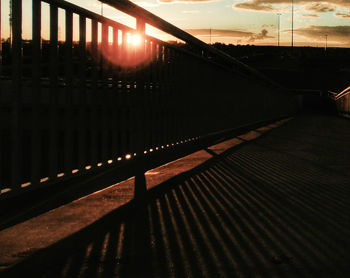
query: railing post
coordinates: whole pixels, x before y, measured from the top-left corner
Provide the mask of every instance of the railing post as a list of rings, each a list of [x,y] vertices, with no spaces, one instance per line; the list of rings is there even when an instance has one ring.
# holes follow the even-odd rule
[[[65,175],[72,175],[73,145],[73,138],[72,134],[73,130],[72,126],[73,126],[72,100],[73,88],[73,67],[72,56],[73,34],[73,12],[66,10],[65,21],[66,21],[65,32],[66,37],[65,46],[65,77],[64,75],[66,85],[65,88],[65,99],[64,120],[65,124],[64,141],[64,169]]]
[[[20,187],[21,173],[21,146],[20,146],[22,135],[21,124],[20,122],[21,112],[22,68],[22,0],[12,0],[12,13],[11,17],[12,23],[12,33],[13,37],[12,52],[12,116],[11,114],[12,122],[11,137],[12,145],[11,178],[12,188],[16,188]]]
[[[32,26],[32,56],[33,54],[32,63],[32,126],[31,161],[31,183],[39,183],[40,179],[41,169],[41,160],[40,127],[40,104],[41,82],[41,73],[40,69],[41,65],[41,0],[33,0],[33,4],[32,8],[33,14],[32,19],[33,23]]]
[[[136,21],[136,29],[139,34],[140,32],[140,35],[144,36],[145,32],[145,23],[141,18],[137,18]]]
[[[98,71],[97,66],[99,61],[98,56],[98,23],[96,20],[92,20],[91,27],[91,56],[93,57],[92,62],[92,81],[91,88],[92,92],[91,117],[91,150],[90,148],[91,156],[91,165],[93,168],[96,167],[99,162],[99,139],[98,141],[99,133],[99,128],[98,97]]]
[[[58,88],[58,66],[57,68],[58,60],[58,7],[54,5],[50,5],[50,60],[49,64],[50,92],[50,115],[49,140],[50,144],[49,153],[49,175],[50,179],[54,179],[57,177],[58,163],[58,110],[57,106]]]
[[[83,170],[86,165],[87,157],[86,153],[87,151],[87,112],[86,103],[87,99],[86,94],[86,36],[86,19],[84,15],[79,15],[79,68],[79,83],[78,120],[78,140],[79,144],[78,149],[78,168]]]

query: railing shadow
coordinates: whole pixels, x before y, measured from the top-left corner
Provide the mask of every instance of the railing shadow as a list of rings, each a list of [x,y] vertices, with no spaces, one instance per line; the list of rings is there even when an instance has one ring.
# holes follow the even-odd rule
[[[180,175],[144,193],[146,181],[142,174],[138,175],[135,186],[140,189],[141,194],[134,201],[108,214],[83,230],[45,250],[40,250],[29,259],[6,271],[2,277],[21,277],[28,273],[37,277],[346,277],[350,273],[348,252],[350,233],[348,215],[340,213],[348,211],[350,205],[347,199],[349,191],[345,184],[332,186],[332,190],[327,190],[324,184],[318,184],[310,179],[301,180],[310,170],[298,174],[290,163],[284,164],[287,155],[275,156],[274,160],[261,162],[243,146],[232,151],[226,152],[190,171]],[[252,172],[243,170],[250,165]],[[280,164],[284,171],[278,174]]]

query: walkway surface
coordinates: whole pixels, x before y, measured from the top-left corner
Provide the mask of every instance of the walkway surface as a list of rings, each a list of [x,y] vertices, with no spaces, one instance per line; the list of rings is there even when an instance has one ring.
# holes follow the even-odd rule
[[[95,198],[94,205],[82,210],[89,214],[94,214],[108,206],[108,212],[82,229],[70,234],[46,248],[28,248],[14,256],[26,258],[13,266],[0,262],[4,268],[1,277],[40,277],[350,277],[350,121],[342,118],[314,115],[303,115],[295,118],[274,129],[268,126],[230,140],[231,148],[223,152],[225,143],[203,150],[207,157],[206,161],[195,168],[170,178],[165,176],[161,184],[148,190],[147,197],[136,202],[128,202],[133,179],[86,198]],[[0,247],[11,252],[10,235],[21,231],[23,223],[0,232]],[[146,174],[146,183],[151,182],[153,176],[166,171],[165,166]],[[61,220],[61,226],[65,226],[71,219],[67,210]],[[114,200],[122,193],[125,198],[113,209]],[[50,211],[46,216],[46,230],[50,232]],[[38,241],[45,239],[45,228],[40,235],[36,235]],[[78,201],[69,205],[72,209],[80,205]],[[24,240],[29,227],[18,238]]]

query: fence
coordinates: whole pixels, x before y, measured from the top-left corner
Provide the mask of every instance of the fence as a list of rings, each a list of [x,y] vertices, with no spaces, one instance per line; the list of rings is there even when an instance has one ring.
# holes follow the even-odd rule
[[[2,42],[2,55],[0,105],[0,187],[2,195],[19,192],[117,164],[129,159],[195,141],[206,134],[265,119],[276,118],[293,113],[297,108],[297,98],[248,67],[127,1],[105,1],[137,18],[137,28],[133,29],[77,6],[61,0],[32,0],[32,40],[22,40],[22,0],[12,0],[12,43]],[[187,43],[181,46],[164,42],[145,34],[146,22],[181,39]],[[48,3],[50,8],[49,40],[42,40],[42,3]],[[64,14],[64,41],[58,39],[59,15]],[[74,33],[79,30],[79,41],[73,41]],[[74,16],[79,16],[79,24],[74,24]],[[117,2],[124,4],[118,7]]]

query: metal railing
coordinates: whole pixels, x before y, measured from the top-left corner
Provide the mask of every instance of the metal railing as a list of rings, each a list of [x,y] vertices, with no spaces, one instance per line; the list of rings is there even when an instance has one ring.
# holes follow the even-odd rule
[[[19,192],[119,163],[129,159],[194,141],[207,134],[264,119],[276,118],[293,113],[297,108],[297,97],[287,92],[263,76],[227,55],[207,45],[181,30],[162,20],[128,1],[103,1],[135,17],[138,27],[134,29],[62,0],[32,0],[32,40],[22,40],[22,0],[12,0],[12,45],[3,44],[0,101],[1,108],[0,143],[0,187],[2,195]],[[144,33],[146,23],[180,38],[193,48],[192,52],[149,36]],[[42,3],[47,3],[50,9],[49,40],[41,39],[42,25]],[[64,10],[64,41],[58,40],[59,10]],[[79,29],[79,41],[73,41],[73,32]],[[74,23],[73,16],[79,16],[78,27]],[[137,36],[135,44],[129,42],[133,36]]]
[[[329,97],[335,102],[338,114],[345,117],[350,117],[350,87],[348,87],[339,93],[329,92]]]

